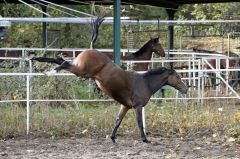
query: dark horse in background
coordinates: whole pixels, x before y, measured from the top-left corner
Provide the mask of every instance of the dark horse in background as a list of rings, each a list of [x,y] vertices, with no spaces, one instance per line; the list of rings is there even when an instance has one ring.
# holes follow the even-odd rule
[[[72,63],[66,61],[61,58],[54,59],[54,58],[39,57],[35,57],[32,59],[41,62],[45,62],[54,63],[60,65],[53,70],[47,73],[50,75],[55,73],[63,69],[68,71],[78,76],[87,78],[91,78],[95,80],[99,88],[106,94],[121,104],[121,105],[111,137],[112,141],[115,142],[117,130],[121,123],[124,117],[128,110],[132,108],[135,110],[138,126],[140,130],[141,138],[143,142],[148,142],[145,134],[143,128],[142,113],[142,109],[148,102],[151,96],[162,87],[165,85],[169,85],[180,91],[182,93],[187,93],[187,88],[175,70],[171,69],[163,68],[159,68],[150,70],[142,74],[134,72],[125,71],[115,64],[104,54],[96,50],[89,49],[84,51],[80,54],[77,57]]]
[[[153,53],[161,57],[165,57],[165,52],[161,44],[160,43],[159,38],[151,38],[148,42],[144,44],[141,48],[134,53],[126,55],[127,56],[121,56],[122,61],[123,60],[130,61],[148,61],[152,59]],[[149,62],[145,62],[147,63],[135,63],[132,68],[132,70],[137,71],[144,71],[148,70],[149,64]],[[104,52],[109,58],[113,59],[113,54],[111,53]]]
[[[229,59],[229,68],[240,68],[240,57],[239,55],[235,53],[230,51],[229,53],[227,52],[225,52],[222,54],[230,57],[234,57],[234,59]],[[236,72],[231,72],[230,76],[231,76],[232,80],[231,78],[230,85],[232,85],[234,87],[238,85],[240,85],[240,71],[234,71]],[[196,52],[205,53],[209,53],[220,54],[219,52],[206,50],[201,49],[193,48],[193,51]],[[220,59],[220,69],[227,69],[227,64],[226,59]],[[216,67],[217,59],[209,59],[208,61],[211,66],[215,69],[216,69]],[[206,64],[204,67],[207,69],[212,69],[209,67],[210,66]]]
[[[0,50],[0,57],[10,57],[11,58],[20,57],[24,56],[22,54],[22,51],[20,50]],[[6,61],[4,59],[0,59],[0,62]]]

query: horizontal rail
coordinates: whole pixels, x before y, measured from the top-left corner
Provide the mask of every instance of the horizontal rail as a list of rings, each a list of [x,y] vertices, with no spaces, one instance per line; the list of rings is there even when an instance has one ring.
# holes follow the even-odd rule
[[[0,73],[0,76],[48,76],[46,74],[42,73]],[[52,76],[76,76],[74,74],[70,73],[57,73]]]
[[[18,60],[22,61],[23,60],[28,61],[29,59],[28,58],[18,57],[0,57],[0,60]]]
[[[66,99],[30,99],[29,102],[61,102],[114,102],[114,100],[112,99],[70,99],[72,100]],[[150,98],[150,100],[158,100],[162,99],[167,100],[180,100],[178,99],[185,100],[191,100],[208,99],[240,99],[237,97],[223,96],[217,97],[213,96],[210,96],[206,97],[188,97],[168,98]],[[0,103],[11,103],[26,102],[27,100],[28,99],[24,99],[22,100],[1,100]]]
[[[56,101],[63,102],[98,102],[111,101],[115,101],[112,99],[70,99],[72,100],[64,99],[30,99],[27,101],[34,102],[58,102]],[[4,100],[0,101],[0,103],[4,103],[19,102],[26,102],[27,100],[28,99],[24,99],[22,100]]]
[[[197,69],[187,70],[189,69],[183,70],[176,70],[176,72],[181,73],[202,72],[219,72],[217,71],[221,72],[234,71],[240,71],[240,68],[233,68],[231,69],[217,69],[211,70],[213,69],[201,70]],[[0,76],[46,76],[46,74],[44,73],[0,73]],[[57,73],[52,76],[75,76],[74,74],[70,73]],[[136,71],[140,73],[144,73],[147,71]]]
[[[206,23],[240,23],[240,20],[142,20],[122,18],[121,20],[121,24],[130,25],[135,25],[139,24],[146,25],[166,25],[183,24]],[[41,18],[21,17],[15,18],[7,17],[3,17],[5,18],[0,18],[0,21],[18,22],[39,22],[58,23],[75,23],[88,24],[91,22],[91,18],[85,18],[81,17],[77,18],[67,18],[69,17],[53,18],[50,17],[46,18]],[[113,24],[113,17],[106,17],[103,22],[103,24]]]
[[[64,52],[69,51],[73,52],[82,51],[89,49],[90,48],[73,48],[75,49],[69,48],[60,48],[62,49],[56,48],[0,48],[0,50],[24,51],[55,51],[59,51]],[[210,53],[198,52],[194,52],[191,50],[169,50],[169,54],[176,55],[189,55],[206,56],[215,56],[226,57],[226,55],[222,54]],[[124,53],[131,52],[129,53],[133,53],[139,50],[137,49],[121,49],[120,52]],[[101,52],[113,52],[113,49],[95,48],[97,50]]]
[[[154,63],[159,62],[185,62],[191,60],[191,62],[199,62],[197,61],[201,58],[187,57],[179,57],[178,59],[174,58],[169,58],[169,59],[167,58],[162,57],[158,58],[153,58],[150,60],[120,60],[124,63],[144,63],[149,62],[150,64],[150,62]],[[27,57],[0,57],[0,60],[23,60],[28,61],[31,60]],[[240,57],[228,57],[222,56],[220,57],[205,57],[203,58],[208,60],[217,59],[225,59],[223,60],[232,59],[236,59],[236,60],[240,59]],[[68,57],[64,58],[67,59],[67,58]]]
[[[165,59],[151,60],[133,60],[135,61],[131,60],[122,60],[123,63],[133,63],[131,64],[138,63],[154,63],[169,62],[189,62],[187,61],[191,60],[191,62],[197,62],[199,61],[191,58],[187,58],[189,59],[178,59],[180,60],[176,59],[178,60],[172,59]]]

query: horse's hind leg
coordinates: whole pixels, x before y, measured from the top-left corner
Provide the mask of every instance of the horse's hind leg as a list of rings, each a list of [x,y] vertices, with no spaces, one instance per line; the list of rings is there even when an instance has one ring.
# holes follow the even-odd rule
[[[56,63],[55,64],[61,65],[65,60],[62,58],[55,58],[57,59],[52,58],[40,57],[34,57],[30,60],[35,60],[39,62]]]
[[[135,108],[135,111],[137,120],[138,126],[140,130],[141,137],[143,142],[148,143],[150,142],[147,140],[147,139],[143,129],[145,129],[143,127],[142,112],[142,106],[138,106],[140,107]]]
[[[113,143],[114,142],[115,144],[116,134],[117,130],[120,125],[122,121],[122,120],[126,114],[129,109],[129,108],[123,105],[122,104],[118,114],[115,124],[114,129],[113,129],[111,137]]]
[[[50,76],[55,74],[60,71],[64,69],[67,70],[72,66],[68,61],[64,61],[61,65],[50,71],[46,72],[45,71],[46,75]]]

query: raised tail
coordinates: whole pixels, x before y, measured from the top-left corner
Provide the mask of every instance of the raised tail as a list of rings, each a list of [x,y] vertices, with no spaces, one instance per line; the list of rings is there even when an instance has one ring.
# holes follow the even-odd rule
[[[54,63],[60,65],[64,62],[66,61],[62,58],[55,58],[57,59],[53,58],[41,57],[34,57],[30,60],[35,60],[39,62],[41,62]]]
[[[91,37],[91,41],[90,48],[93,49],[95,45],[97,38],[98,38],[99,28],[104,20],[104,19],[106,15],[106,13],[102,13],[102,15],[96,18],[92,18],[91,25],[92,26],[91,31],[92,36]]]

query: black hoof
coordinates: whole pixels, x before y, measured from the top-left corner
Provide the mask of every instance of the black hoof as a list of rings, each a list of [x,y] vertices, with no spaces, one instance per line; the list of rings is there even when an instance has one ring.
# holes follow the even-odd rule
[[[115,143],[116,143],[115,138],[116,137],[111,137],[112,142]]]
[[[145,143],[150,143],[152,142],[146,139],[141,140]]]

